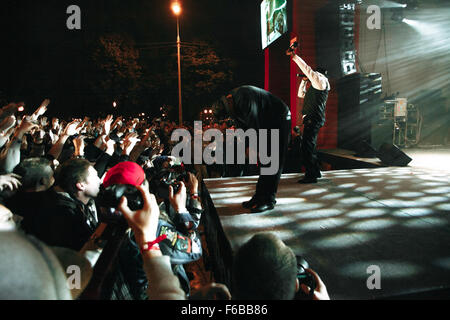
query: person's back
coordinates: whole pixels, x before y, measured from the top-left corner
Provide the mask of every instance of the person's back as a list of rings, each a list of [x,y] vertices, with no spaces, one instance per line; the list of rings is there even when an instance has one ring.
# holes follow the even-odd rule
[[[74,250],[80,250],[90,237],[95,230],[95,226],[89,226],[81,205],[77,203],[66,194],[58,192],[53,188],[43,193],[44,197],[40,205],[35,218],[31,227],[27,223],[24,226],[25,231],[35,236],[49,245],[70,248]]]
[[[233,100],[233,107],[232,114],[234,114],[237,122],[241,128],[245,129],[250,128],[257,129],[268,128],[277,128],[280,121],[286,120],[290,120],[290,111],[288,106],[279,98],[267,91],[257,87],[246,85],[234,89],[230,92]]]

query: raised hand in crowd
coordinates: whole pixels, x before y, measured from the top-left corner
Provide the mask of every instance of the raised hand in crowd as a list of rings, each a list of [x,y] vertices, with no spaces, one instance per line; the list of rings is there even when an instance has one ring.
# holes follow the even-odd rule
[[[48,154],[52,156],[54,159],[58,159],[68,138],[80,132],[81,128],[78,127],[79,123],[78,119],[73,121],[67,124],[59,138],[49,151]]]
[[[187,191],[189,195],[198,194],[198,180],[196,176],[193,173],[189,172],[188,173],[188,178],[186,182],[186,185]]]
[[[41,128],[45,128],[48,124],[48,118],[46,117],[41,117],[39,121],[39,123],[41,127]]]
[[[103,124],[102,128],[103,130],[102,135],[107,136],[108,136],[111,130],[111,125],[113,121],[113,115],[108,115],[104,121]]]
[[[135,146],[140,140],[138,137],[138,134],[136,133],[131,132],[126,135],[123,141],[123,148],[122,146],[123,151],[122,154],[125,155],[130,155],[131,152]]]
[[[149,192],[147,182],[135,187],[141,192],[144,202],[143,208],[134,212],[128,207],[128,203],[126,197],[121,198],[118,208],[122,213],[135,235],[136,242],[140,247],[146,243],[155,240],[157,236],[157,231],[160,212],[155,196]],[[158,255],[161,255],[160,250]]]
[[[122,118],[120,115],[114,122],[111,126],[111,130],[115,130],[117,128],[115,127],[122,126]]]
[[[123,214],[129,225],[133,230],[136,242],[142,251],[143,265],[149,284],[147,291],[148,298],[158,300],[182,300],[187,298],[180,285],[178,278],[173,273],[170,262],[170,257],[163,255],[159,248],[158,244],[151,243],[156,240],[160,213],[159,208],[154,195],[149,193],[147,183],[144,183],[137,187],[143,196],[144,204],[142,210],[133,211],[128,207],[126,198],[122,197],[118,208]]]
[[[79,123],[81,123],[77,120],[73,120],[72,122],[68,123],[62,133],[62,136],[69,137],[79,133],[81,129],[79,126]]]
[[[178,184],[178,189],[179,189],[175,194],[173,186],[169,186],[169,200],[171,205],[177,213],[184,213],[188,212],[186,208],[187,193],[185,183],[181,181]]]
[[[79,135],[79,136],[74,139],[73,138],[73,143],[75,150],[73,156],[74,157],[82,157],[84,156],[85,140],[84,142],[85,136],[81,135]]]
[[[5,190],[9,190],[11,191],[18,190],[21,185],[21,181],[20,183],[21,176],[18,175],[13,173],[9,173],[11,174],[0,175],[0,192]]]
[[[78,129],[80,133],[85,127],[89,119],[88,117],[84,117],[83,121],[80,121],[80,122],[77,127],[77,131]]]
[[[53,119],[52,117],[51,129],[56,131],[60,131],[60,124],[59,119],[54,117]]]
[[[31,121],[37,121],[39,117],[43,115],[47,110],[47,106],[50,104],[50,100],[49,99],[45,99],[41,104],[31,116]]]
[[[14,138],[21,139],[26,133],[30,132],[35,129],[38,129],[39,127],[38,125],[31,121],[28,117],[24,117],[21,122],[19,126],[16,130],[14,136]]]
[[[14,114],[3,119],[0,124],[0,132],[5,132],[7,131],[16,124],[16,116],[15,118]]]
[[[4,146],[7,142],[10,136],[14,131],[14,126],[16,122],[16,118],[13,116],[7,116],[0,124],[0,148]]]

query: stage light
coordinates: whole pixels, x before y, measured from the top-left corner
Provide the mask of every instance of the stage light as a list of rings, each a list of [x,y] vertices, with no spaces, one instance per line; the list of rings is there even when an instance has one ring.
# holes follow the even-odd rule
[[[114,100],[113,105],[113,107],[116,108],[117,106],[117,104]]]
[[[410,26],[418,32],[423,35],[429,36],[432,35],[438,35],[441,33],[439,29],[436,25],[430,24],[432,23],[423,22],[416,20],[407,19],[403,19],[403,23],[404,22]]]
[[[398,22],[403,22],[405,18],[404,17],[403,8],[394,8],[390,10],[393,12],[393,13],[391,17],[392,20]]]
[[[19,111],[17,112],[23,112],[24,110],[24,106],[19,106],[17,110]]]

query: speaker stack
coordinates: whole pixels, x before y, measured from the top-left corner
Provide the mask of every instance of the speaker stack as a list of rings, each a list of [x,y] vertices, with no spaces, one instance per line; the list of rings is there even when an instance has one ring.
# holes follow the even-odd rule
[[[316,16],[316,43],[317,65],[325,67],[328,71],[331,79],[335,79],[338,102],[338,147],[344,149],[360,152],[362,143],[371,144],[372,123],[375,119],[381,103],[382,85],[382,78],[380,73],[357,73],[356,63],[355,30],[355,19],[356,1],[332,1],[319,10]]]
[[[337,79],[356,72],[355,28],[355,3],[347,3],[331,2],[318,11],[315,18],[316,36],[316,52],[318,65],[327,69],[330,77]]]

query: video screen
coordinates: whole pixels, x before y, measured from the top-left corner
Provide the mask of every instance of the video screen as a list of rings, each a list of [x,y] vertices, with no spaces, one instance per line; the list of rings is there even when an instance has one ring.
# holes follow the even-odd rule
[[[288,31],[287,14],[287,0],[264,0],[261,4],[261,23],[262,45],[262,49],[264,49],[272,43],[282,35]]]

